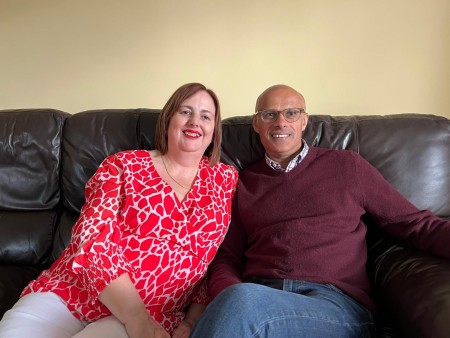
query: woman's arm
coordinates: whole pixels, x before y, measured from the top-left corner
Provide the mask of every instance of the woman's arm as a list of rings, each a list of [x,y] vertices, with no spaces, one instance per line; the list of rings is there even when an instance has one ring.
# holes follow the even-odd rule
[[[124,273],[109,284],[99,295],[99,300],[110,310],[113,315],[123,323],[130,338],[169,338],[170,336],[148,313],[140,296],[127,273]]]

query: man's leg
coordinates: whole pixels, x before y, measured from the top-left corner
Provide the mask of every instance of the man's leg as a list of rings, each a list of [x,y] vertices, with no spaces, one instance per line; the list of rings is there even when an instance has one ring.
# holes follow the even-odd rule
[[[284,337],[288,338],[295,337],[359,337],[373,337],[375,331],[371,313],[347,296],[331,286],[297,281],[284,281],[290,282],[289,291],[279,290],[256,284],[244,283],[232,286],[226,289],[211,302],[193,330],[191,337],[196,338],[202,338],[206,337],[215,338]]]

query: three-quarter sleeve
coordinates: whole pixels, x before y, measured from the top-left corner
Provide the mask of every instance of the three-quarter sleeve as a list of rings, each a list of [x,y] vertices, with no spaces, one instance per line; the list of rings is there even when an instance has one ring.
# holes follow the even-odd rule
[[[121,222],[121,212],[125,198],[124,193],[124,174],[123,165],[117,157],[111,156],[104,160],[96,172],[86,185],[86,201],[81,211],[80,217],[74,227],[73,242],[77,247],[75,251],[72,269],[75,274],[86,287],[91,302],[95,301],[102,290],[112,281],[124,273],[131,273],[132,268],[124,256],[120,243],[122,237]]]

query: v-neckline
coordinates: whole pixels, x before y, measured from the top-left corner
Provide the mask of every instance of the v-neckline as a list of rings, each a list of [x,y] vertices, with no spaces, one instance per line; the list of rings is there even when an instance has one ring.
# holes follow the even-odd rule
[[[149,151],[151,162],[151,163],[155,171],[159,178],[163,183],[165,185],[170,188],[171,192],[174,196],[174,199],[177,203],[179,207],[183,206],[186,202],[190,194],[194,193],[194,188],[197,184],[198,179],[200,170],[203,166],[203,157],[201,158],[199,163],[198,166],[197,172],[194,178],[194,180],[190,188],[187,192],[182,200],[181,201],[177,193],[173,187],[166,181],[162,178],[155,166],[151,153]]]

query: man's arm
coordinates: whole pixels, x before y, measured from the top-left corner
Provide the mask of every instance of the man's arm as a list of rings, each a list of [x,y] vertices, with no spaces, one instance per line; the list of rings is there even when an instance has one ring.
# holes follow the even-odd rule
[[[240,220],[237,206],[238,202],[238,190],[234,197],[233,202],[232,217],[228,232],[215,257],[208,270],[208,287],[209,295],[214,299],[221,291],[230,286],[242,282],[242,274],[244,270],[245,260],[245,254],[247,242],[247,235],[244,227]]]

